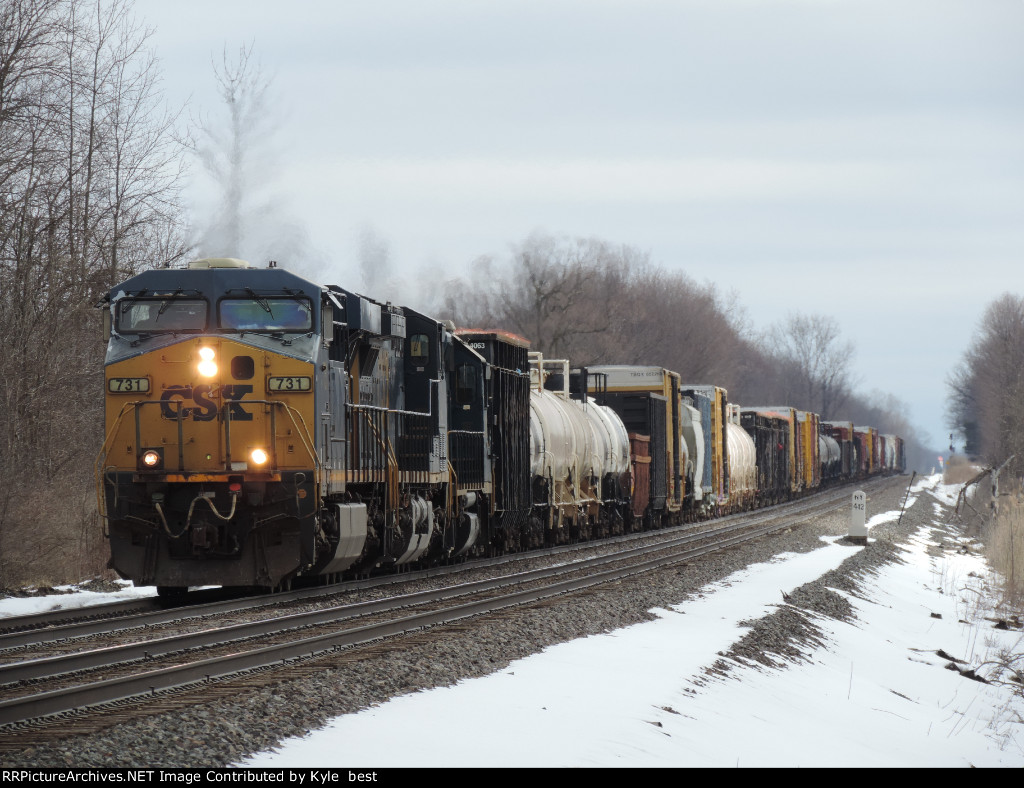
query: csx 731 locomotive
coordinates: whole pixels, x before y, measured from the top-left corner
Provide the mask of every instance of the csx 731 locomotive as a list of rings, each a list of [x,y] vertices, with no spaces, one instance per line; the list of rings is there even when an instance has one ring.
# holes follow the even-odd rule
[[[106,298],[106,437],[97,461],[100,509],[108,528],[112,569],[141,585],[156,585],[161,595],[176,595],[195,585],[286,587],[298,576],[340,577],[341,573],[416,562],[428,556],[455,558],[490,545],[519,542],[531,506],[526,454],[529,405],[527,343],[495,332],[456,338],[452,327],[409,309],[382,304],[334,286],[321,287],[276,267],[257,269],[230,258],[191,262],[188,268],[145,271],[112,289]]]

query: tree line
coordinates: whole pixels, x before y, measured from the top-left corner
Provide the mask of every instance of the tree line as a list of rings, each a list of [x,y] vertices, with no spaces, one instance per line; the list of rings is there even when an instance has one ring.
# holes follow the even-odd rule
[[[1018,478],[1024,475],[1024,298],[1008,293],[990,302],[962,359],[949,375],[948,423],[956,438],[962,439],[965,453],[995,467],[1013,457],[1008,469]]]
[[[68,565],[91,571],[104,549],[91,496],[92,462],[103,434],[98,392],[102,391],[102,351],[95,304],[112,285],[137,270],[178,261],[186,252],[179,197],[182,148],[174,133],[176,117],[163,108],[157,65],[145,45],[149,33],[135,22],[127,0],[6,0],[0,7],[0,333],[4,347],[0,360],[0,586],[12,579],[44,573],[46,565]]]
[[[899,434],[911,442],[911,456],[915,461],[926,453],[916,437],[906,406],[897,397],[875,390],[865,396],[857,392],[852,368],[854,345],[843,338],[836,318],[821,314],[791,314],[763,332],[754,331],[735,296],[721,294],[713,283],[700,284],[684,273],[666,270],[652,262],[648,253],[630,245],[614,245],[598,239],[570,239],[537,232],[513,247],[506,259],[485,257],[475,261],[470,277],[445,281],[436,309],[459,326],[500,327],[519,333],[548,357],[567,358],[577,367],[614,362],[660,366],[680,372],[688,383],[713,383],[727,388],[731,401],[749,405],[788,405],[820,414],[823,420],[846,420],[878,427],[882,432]]]

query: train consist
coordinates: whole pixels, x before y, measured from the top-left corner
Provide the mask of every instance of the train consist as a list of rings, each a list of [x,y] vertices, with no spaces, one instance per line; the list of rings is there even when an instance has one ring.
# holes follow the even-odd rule
[[[170,596],[196,585],[287,587],[296,579],[331,581],[352,575],[625,533],[776,503],[838,481],[904,470],[903,440],[846,422],[821,422],[817,415],[786,407],[737,407],[720,386],[686,383],[677,372],[650,366],[603,366],[580,370],[530,351],[528,341],[503,331],[459,329],[411,309],[379,302],[336,286],[319,286],[277,267],[257,269],[233,259],[207,259],[179,269],[145,271],[112,289],[104,301],[106,437],[96,463],[99,509],[107,524],[112,566],[121,576]]]

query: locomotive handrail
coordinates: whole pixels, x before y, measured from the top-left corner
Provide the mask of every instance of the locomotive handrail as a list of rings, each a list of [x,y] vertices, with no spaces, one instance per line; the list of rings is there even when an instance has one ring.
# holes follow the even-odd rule
[[[314,469],[318,477],[321,466],[321,462],[315,450],[309,441],[308,430],[301,413],[287,403],[280,400],[269,400],[245,399],[245,404],[261,404],[271,406],[271,471],[277,471],[277,451],[276,414],[275,407],[283,407],[291,420],[308,455],[313,463]],[[225,410],[226,463],[230,470],[230,408]],[[301,429],[296,420],[296,415],[301,423]]]
[[[105,460],[114,436],[118,431],[129,409],[133,414],[135,422],[135,446],[137,454],[141,445],[141,437],[140,406],[163,404],[158,400],[125,402],[107,434],[94,464],[99,513],[102,518],[108,519],[103,491],[103,473]],[[277,471],[277,454],[276,407],[284,408],[319,478],[321,462],[309,439],[308,430],[301,413],[287,403],[279,400],[252,400],[246,399],[245,403],[267,405],[271,407],[271,426],[270,444],[272,460],[272,471]],[[179,406],[175,415],[178,431],[178,471],[185,471],[183,454],[184,438],[183,411]],[[231,453],[230,424],[230,409],[224,410],[225,433],[225,470],[230,471]]]
[[[374,420],[366,419],[365,423],[368,425],[382,452],[385,456],[387,483],[387,503],[391,512],[397,513],[399,506],[399,478],[398,463],[389,438],[381,435]],[[385,417],[391,413],[423,416],[430,414],[392,410],[376,406],[347,403],[346,406],[351,412],[366,411],[380,412]]]
[[[449,518],[455,513],[455,498],[458,485],[458,476],[453,464],[449,461],[448,465],[449,477],[449,481],[445,504],[446,508],[446,514]]]
[[[109,450],[109,446],[128,408],[136,404],[135,402],[126,402],[123,406],[106,436],[94,463],[94,473],[96,485],[98,512],[103,521],[109,519],[106,512],[105,499],[103,492],[103,485],[104,461]]]
[[[280,406],[284,408],[297,432],[302,443],[314,465],[314,471],[318,477],[321,466],[321,461],[311,442],[309,431],[301,412],[284,402],[277,400],[246,400],[250,402],[258,403],[262,402],[276,406]],[[272,428],[274,439],[273,445],[275,461],[276,463],[276,422],[274,418],[274,411],[272,411]],[[296,416],[301,424],[301,429],[296,420]]]
[[[423,411],[416,411],[397,409],[384,406],[349,402],[345,403],[347,408],[379,412],[385,414],[393,414],[405,416],[433,416],[433,408]],[[431,385],[436,388],[439,382],[435,380],[430,380]],[[250,400],[246,399],[245,402],[255,402],[255,400]],[[434,398],[429,398],[432,404]]]

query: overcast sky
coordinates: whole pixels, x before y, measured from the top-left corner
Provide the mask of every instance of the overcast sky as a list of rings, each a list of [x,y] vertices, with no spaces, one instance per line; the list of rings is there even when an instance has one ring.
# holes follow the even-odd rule
[[[736,292],[755,326],[764,328],[795,310],[833,314],[857,348],[855,367],[864,392],[879,388],[901,397],[937,447],[945,444],[945,378],[961,355],[986,304],[1004,291],[1022,292],[1019,264],[1024,248],[1024,10],[1022,0],[518,0],[395,0],[270,3],[263,0],[136,0],[137,13],[152,27],[169,100],[217,118],[211,58],[248,42],[274,81],[266,148],[274,165],[261,169],[272,192],[280,236],[305,238],[303,266],[332,282],[360,290],[359,239],[367,230],[387,245],[392,286],[367,294],[385,300],[414,302],[406,288],[426,270],[459,275],[479,255],[502,255],[533,231],[598,238],[647,250],[653,262]],[[198,176],[192,194],[200,222],[208,194]]]

